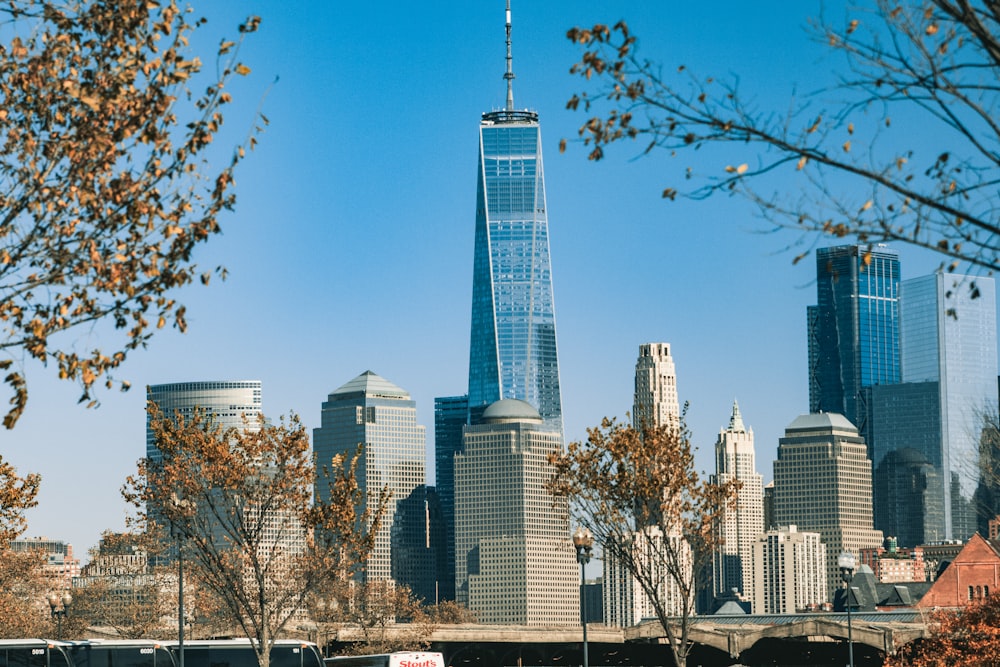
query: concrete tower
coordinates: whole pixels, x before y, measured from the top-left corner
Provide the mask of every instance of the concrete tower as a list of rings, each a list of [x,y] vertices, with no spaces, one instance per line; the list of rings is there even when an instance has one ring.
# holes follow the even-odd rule
[[[375,547],[366,565],[365,579],[371,581],[392,581],[407,585],[421,598],[435,600],[433,586],[434,562],[426,542],[425,473],[425,428],[417,423],[416,406],[409,393],[368,370],[332,392],[322,406],[321,426],[313,430],[313,445],[318,464],[327,466],[335,455],[342,454],[350,460],[362,444],[362,458],[357,471],[359,485],[372,500],[387,486],[392,494],[388,508],[376,537]],[[325,500],[330,492],[323,480],[318,480],[316,493]]]
[[[669,343],[649,343],[641,345],[635,369],[633,416],[634,425],[641,428],[644,424],[650,426],[679,426],[680,416],[675,366],[671,354]]]
[[[504,399],[489,406],[482,414],[480,423],[465,428],[463,451],[455,456],[455,502],[456,586],[457,601],[468,606],[482,623],[520,625],[579,624],[579,575],[569,535],[568,507],[564,499],[553,499],[544,486],[553,471],[546,456],[561,446],[561,435],[555,427],[545,423],[534,407],[518,399]]]
[[[842,415],[831,413],[800,415],[786,429],[784,438],[779,439],[778,457],[774,464],[775,504],[776,523],[780,526],[797,525],[800,530],[820,533],[827,550],[827,581],[829,600],[841,580],[836,561],[838,555],[845,550],[859,557],[861,548],[882,546],[883,534],[873,528],[872,487],[872,468],[865,443],[854,426]]]

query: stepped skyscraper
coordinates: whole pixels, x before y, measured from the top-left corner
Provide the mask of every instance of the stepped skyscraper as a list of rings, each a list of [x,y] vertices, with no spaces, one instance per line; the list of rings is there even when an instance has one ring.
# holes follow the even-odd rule
[[[511,53],[511,17],[509,0],[506,12],[507,55],[506,64],[507,99],[505,109],[482,114],[480,126],[468,400],[473,418],[494,401],[509,398],[524,400],[536,408],[546,423],[562,431],[561,399],[540,128],[537,112],[514,109],[512,82],[514,78]]]
[[[667,426],[678,428],[680,423],[680,414],[675,367],[669,343],[649,343],[640,345],[640,350],[635,369],[633,416],[634,425],[639,428],[646,426],[652,427]]]
[[[745,426],[737,403],[734,399],[731,417],[727,428],[721,429],[715,446],[716,466],[712,481],[721,484],[736,480],[742,483],[737,495],[736,504],[726,509],[718,526],[722,543],[717,549],[713,559],[714,595],[722,598],[735,589],[746,599],[756,601],[753,555],[758,538],[764,531],[763,489],[762,476],[756,471],[753,429]]]

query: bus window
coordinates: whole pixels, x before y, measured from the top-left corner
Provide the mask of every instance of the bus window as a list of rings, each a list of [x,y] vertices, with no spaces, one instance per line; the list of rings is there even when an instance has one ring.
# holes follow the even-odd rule
[[[51,646],[43,640],[18,640],[0,642],[0,667],[72,667],[65,653],[57,646]]]
[[[254,647],[247,641],[235,640],[198,640],[185,644],[185,667],[259,667]],[[322,659],[314,643],[285,640],[277,640],[272,648],[270,659],[271,667],[323,667]],[[171,642],[171,650],[176,657],[178,648],[175,642]]]
[[[122,641],[110,640],[106,642],[99,640],[76,643],[70,650],[74,667],[174,667],[174,661],[167,649],[153,641]]]

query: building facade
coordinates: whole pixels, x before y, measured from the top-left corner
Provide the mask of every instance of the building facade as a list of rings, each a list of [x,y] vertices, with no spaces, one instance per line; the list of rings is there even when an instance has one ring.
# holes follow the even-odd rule
[[[671,549],[676,557],[683,577],[689,580],[693,575],[694,560],[690,546],[682,536],[673,534],[665,537],[659,525],[650,525],[635,532],[628,544],[621,545],[619,549],[628,550],[640,569],[649,574],[648,579],[660,582],[657,596],[663,605],[667,615],[679,616],[683,613],[684,605],[683,593],[673,577],[669,576],[662,564],[668,556],[664,556],[664,549]],[[655,607],[621,557],[616,555],[614,550],[605,545],[603,563],[604,623],[612,627],[628,627],[639,624],[643,619],[656,616]],[[694,610],[694,586],[687,607]]]
[[[860,400],[862,387],[899,383],[900,379],[899,318],[900,265],[897,252],[883,245],[851,245],[817,249],[816,253],[817,271],[817,305],[809,307],[807,312],[809,367],[810,412],[831,412],[843,415],[853,424],[863,429],[864,410]]]
[[[826,568],[827,550],[818,532],[800,531],[794,525],[759,533],[754,542],[753,560],[756,580],[760,584],[754,588],[753,614],[792,614],[820,605],[829,599]]]
[[[334,456],[344,455],[348,463],[362,446],[361,459],[357,468],[357,482],[370,501],[375,501],[384,487],[392,493],[391,498],[375,539],[375,544],[362,578],[366,581],[389,581],[409,586],[418,597],[427,600],[435,600],[435,561],[427,543],[425,456],[425,428],[417,423],[416,405],[408,392],[370,371],[366,371],[329,394],[322,406],[321,426],[313,430],[313,445],[318,466],[329,466]],[[316,488],[317,495],[326,501],[329,496],[329,488],[321,475]]]
[[[442,525],[442,542],[434,547],[444,562],[438,589],[440,600],[455,600],[454,491],[455,487],[454,468],[454,456],[462,450],[462,432],[469,420],[469,404],[467,395],[462,396],[440,397],[435,398],[435,488]]]
[[[886,547],[862,549],[860,555],[860,563],[871,568],[876,581],[880,583],[902,583],[923,582],[927,581],[927,571],[922,547],[900,548],[895,539],[890,537],[886,539]]]
[[[774,463],[775,517],[779,526],[797,525],[801,530],[819,533],[826,548],[828,600],[832,600],[833,591],[841,581],[836,559],[841,552],[849,551],[857,556],[862,548],[882,546],[883,534],[873,528],[872,489],[872,469],[865,442],[854,426],[842,415],[830,413],[800,415],[786,428],[785,436],[779,439],[777,458]]]
[[[907,383],[933,383],[937,388],[939,413],[935,441],[924,455],[943,480],[937,490],[943,510],[940,532],[945,540],[969,538],[977,529],[976,514],[973,499],[979,480],[979,447],[984,425],[984,415],[996,414],[998,402],[997,320],[995,283],[993,278],[939,273],[904,281],[901,287],[901,328],[902,380]]]
[[[210,418],[212,425],[222,428],[252,429],[256,428],[262,405],[262,383],[258,380],[241,380],[237,381],[217,381],[183,382],[148,386],[146,399],[156,404],[164,417],[190,419],[197,411]],[[156,446],[152,429],[147,415],[146,447],[147,457],[155,460],[160,456]]]
[[[45,561],[43,568],[44,576],[52,591],[66,590],[71,587],[73,579],[80,575],[81,569],[80,560],[74,556],[72,544],[58,540],[51,540],[45,537],[13,539],[8,546],[13,553],[35,553],[44,557]]]
[[[920,609],[950,608],[960,607],[979,602],[1000,590],[1000,549],[994,544],[975,532],[916,605]]]
[[[648,343],[641,345],[635,368],[633,423],[637,428],[666,426],[679,427],[680,413],[675,366],[669,343]]]
[[[473,424],[476,415],[493,402],[508,398],[522,399],[535,407],[547,423],[563,432],[553,290],[539,120],[537,112],[513,109],[510,10],[507,14],[507,108],[482,114],[480,125],[468,397]]]
[[[463,450],[455,456],[455,493],[456,601],[467,606],[481,623],[521,625],[578,624],[580,616],[579,572],[569,534],[568,505],[564,499],[554,499],[545,486],[553,471],[547,454],[562,447],[562,436],[555,426],[545,422],[534,407],[519,399],[503,399],[488,406],[481,416],[481,423],[465,427]]]
[[[865,438],[873,464],[873,498],[875,527],[885,535],[895,537],[899,545],[909,547],[945,539],[944,505],[945,496],[940,443],[941,425],[940,395],[938,382],[906,382],[901,384],[869,387],[863,390],[867,412]]]
[[[741,483],[735,506],[725,510],[719,529],[722,542],[713,557],[713,587],[715,597],[726,597],[735,590],[743,600],[755,600],[755,570],[753,564],[754,549],[758,538],[764,531],[763,483],[761,475],[756,471],[753,429],[745,427],[737,402],[735,400],[728,428],[721,429],[715,447],[715,473],[710,480],[714,483],[723,484],[736,480]]]
[[[184,382],[149,386],[147,390],[147,400],[155,403],[164,417],[188,420],[197,413],[207,417],[207,425],[225,430],[232,429],[245,433],[260,430],[262,411],[262,383],[258,380]],[[220,493],[219,500],[209,509],[204,502],[198,506],[212,528],[216,544],[226,541],[226,517],[239,517],[245,525],[261,526],[262,539],[254,545],[260,558],[283,567],[291,567],[291,558],[303,551],[306,545],[306,531],[295,515],[287,509],[262,507],[253,500]],[[147,457],[155,461],[161,456],[156,444],[151,422],[151,416],[147,410]],[[248,563],[245,573],[246,590],[252,591],[257,583]],[[150,516],[156,518],[157,508],[149,508]],[[176,557],[176,551],[171,551],[166,558]],[[141,575],[138,581],[143,581],[147,575]]]

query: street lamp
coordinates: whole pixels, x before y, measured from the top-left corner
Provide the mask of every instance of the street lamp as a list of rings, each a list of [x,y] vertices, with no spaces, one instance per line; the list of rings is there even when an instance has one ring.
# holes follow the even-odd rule
[[[576,558],[580,566],[581,576],[580,599],[580,609],[583,634],[583,667],[589,667],[587,633],[586,600],[585,565],[590,562],[594,538],[590,531],[578,526],[572,537],[576,552]]]
[[[178,589],[178,654],[177,667],[185,667],[184,660],[185,653],[184,634],[185,611],[184,602],[183,557],[182,551],[183,547],[183,538],[186,536],[182,526],[176,521],[171,521],[171,532],[176,539],[177,549]],[[173,491],[171,497],[171,503],[176,510],[186,516],[191,509],[194,503],[186,499],[181,498]]]
[[[852,581],[856,563],[854,555],[850,552],[844,551],[837,557],[837,564],[841,574],[842,580],[846,583],[845,594],[845,604],[847,611],[848,637],[849,666],[854,667],[853,646],[851,614],[851,581]]]
[[[68,591],[61,596],[55,593],[48,596],[47,600],[50,607],[51,617],[57,620],[57,640],[61,641],[62,637],[61,625],[63,617],[67,615],[72,602],[72,598]]]

